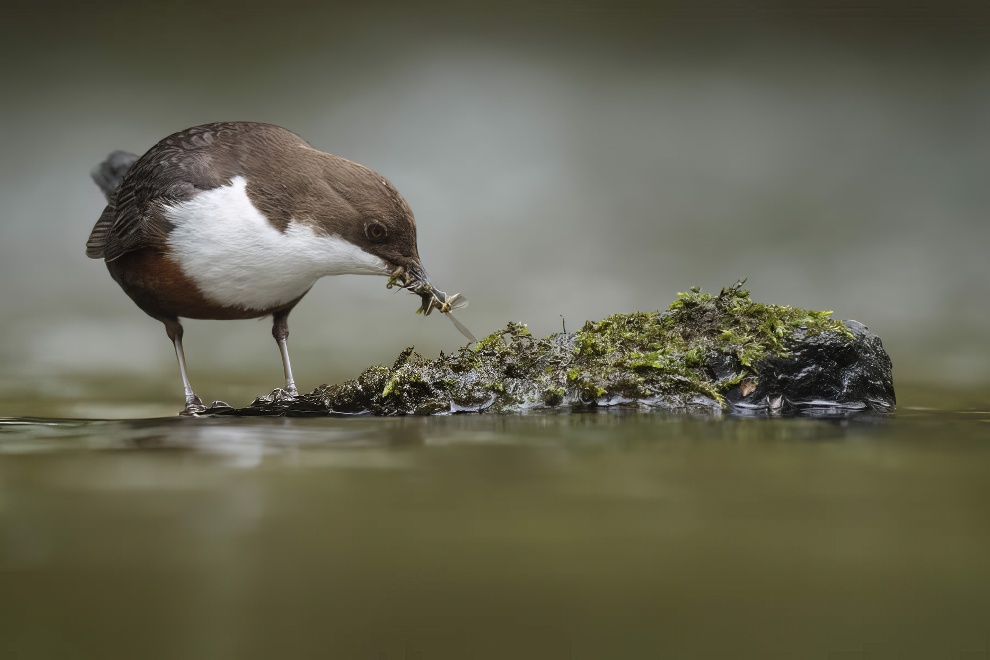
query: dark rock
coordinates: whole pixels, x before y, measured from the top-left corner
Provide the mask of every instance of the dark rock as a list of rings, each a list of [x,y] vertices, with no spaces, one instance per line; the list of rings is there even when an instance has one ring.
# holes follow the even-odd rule
[[[468,413],[514,413],[563,409],[573,411],[619,408],[690,411],[711,414],[829,416],[892,412],[895,402],[890,361],[878,337],[857,321],[833,321],[829,313],[752,302],[741,282],[716,296],[694,291],[682,294],[665,312],[617,314],[596,323],[588,323],[577,333],[558,333],[536,340],[524,325],[516,323],[450,355],[428,361],[408,347],[390,368],[379,365],[365,370],[357,379],[323,387],[294,398],[279,389],[244,408],[211,407],[207,415],[426,415]]]
[[[892,376],[892,363],[882,345],[880,338],[858,321],[843,321],[854,340],[830,333],[797,338],[787,357],[770,356],[758,365],[759,381],[746,396],[738,385],[726,394],[726,400],[732,410],[741,414],[755,414],[827,416],[867,411],[882,413],[893,412],[896,400]]]

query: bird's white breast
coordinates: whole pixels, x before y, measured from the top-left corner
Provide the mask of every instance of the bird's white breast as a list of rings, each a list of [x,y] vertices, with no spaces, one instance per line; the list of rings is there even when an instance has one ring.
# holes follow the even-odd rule
[[[301,296],[320,278],[327,275],[352,274],[388,275],[389,267],[383,260],[338,236],[317,234],[309,225],[293,222],[282,233],[251,203],[246,190],[247,180],[236,176],[229,185],[203,192],[192,199],[166,208],[163,212],[173,226],[167,240],[172,256],[179,264],[184,274],[194,281],[208,300],[219,304],[251,310],[266,310],[289,302]]]

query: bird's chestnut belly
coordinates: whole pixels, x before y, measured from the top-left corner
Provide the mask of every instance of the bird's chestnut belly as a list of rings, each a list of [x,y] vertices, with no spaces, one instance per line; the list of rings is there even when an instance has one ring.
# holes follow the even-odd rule
[[[125,254],[115,260],[106,263],[112,277],[140,308],[153,317],[180,317],[194,319],[227,320],[257,318],[294,306],[306,291],[293,300],[270,307],[258,309],[224,305],[213,301],[184,273],[178,263],[161,250],[145,249]]]

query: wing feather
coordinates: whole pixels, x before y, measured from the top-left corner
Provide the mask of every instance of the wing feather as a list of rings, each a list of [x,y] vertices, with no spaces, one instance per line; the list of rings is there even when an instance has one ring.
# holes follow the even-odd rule
[[[243,161],[243,144],[252,140],[264,140],[266,133],[277,131],[292,135],[283,129],[270,125],[247,122],[219,122],[195,127],[173,134],[159,142],[130,166],[93,229],[87,242],[87,256],[111,261],[132,251],[160,245],[172,228],[164,213],[165,208],[190,199],[199,192],[228,184],[239,170]]]

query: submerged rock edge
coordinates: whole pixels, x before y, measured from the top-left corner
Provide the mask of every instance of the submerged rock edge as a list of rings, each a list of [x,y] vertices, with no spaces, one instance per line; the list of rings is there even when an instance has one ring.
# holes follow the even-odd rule
[[[205,414],[248,416],[444,415],[464,413],[512,413],[630,409],[758,416],[798,415],[827,416],[893,412],[895,405],[892,364],[878,337],[859,322],[833,320],[830,312],[754,303],[741,283],[713,295],[694,289],[680,295],[664,312],[615,314],[597,322],[588,322],[576,333],[557,333],[537,340],[522,323],[512,323],[472,345],[430,361],[407,347],[390,367],[374,365],[355,379],[316,388],[313,392],[291,398],[279,389],[241,409],[215,404]]]

